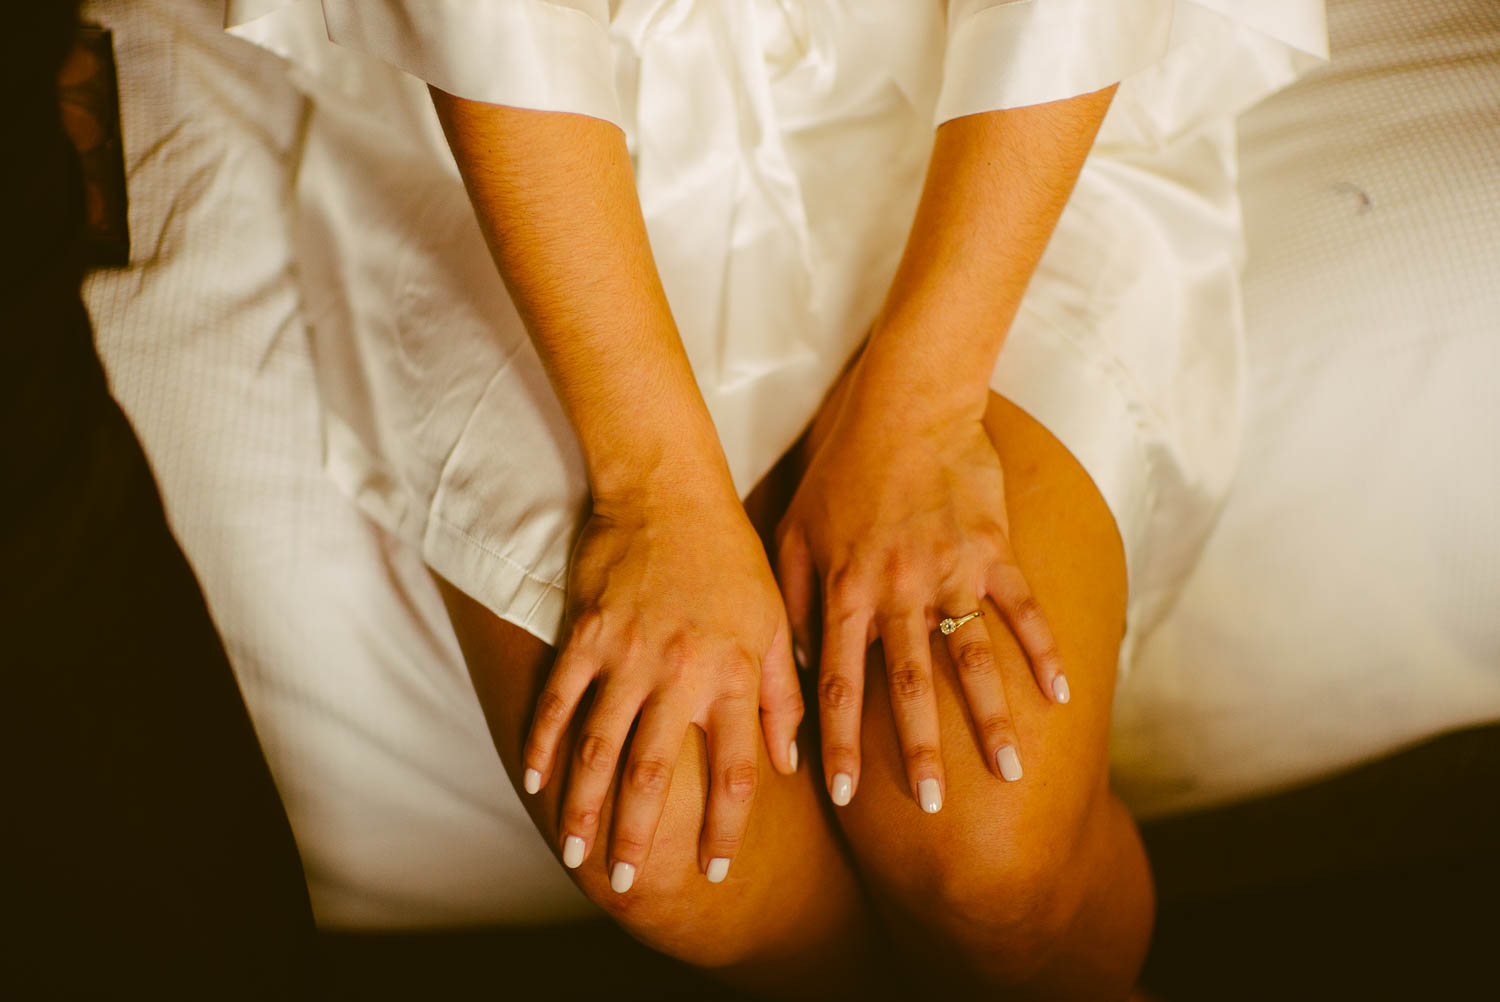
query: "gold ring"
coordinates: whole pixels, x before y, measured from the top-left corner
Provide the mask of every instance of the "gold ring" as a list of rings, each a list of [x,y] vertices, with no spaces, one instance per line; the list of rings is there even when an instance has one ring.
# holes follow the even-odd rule
[[[956,618],[945,618],[937,625],[943,635],[951,635],[961,626],[971,620],[983,616],[983,610],[977,610]]]

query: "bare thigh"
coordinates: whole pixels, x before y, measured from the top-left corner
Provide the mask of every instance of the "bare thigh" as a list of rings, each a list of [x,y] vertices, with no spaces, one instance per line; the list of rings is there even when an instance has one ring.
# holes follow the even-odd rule
[[[777,775],[761,750],[761,785],[744,847],[724,885],[709,885],[701,876],[697,847],[707,784],[702,734],[692,730],[681,752],[657,842],[631,893],[611,892],[603,854],[595,853],[573,876],[588,895],[642,942],[748,986],[791,998],[886,997],[901,980],[924,981],[933,956],[952,967],[993,951],[990,937],[953,935],[945,918],[976,903],[981,908],[1006,882],[1016,898],[1036,898],[1035,867],[994,866],[1040,846],[1061,866],[1078,857],[1094,868],[1100,853],[1079,852],[1080,833],[1103,811],[1102,833],[1119,821],[1107,789],[1105,744],[1125,599],[1123,556],[1112,518],[1093,485],[1060,443],[1016,407],[994,397],[987,422],[1007,469],[1008,502],[1017,556],[1052,623],[1074,687],[1073,702],[1059,709],[1042,698],[1010,633],[995,615],[987,616],[1020,738],[1026,775],[1020,784],[1001,784],[982,762],[945,648],[934,646],[949,793],[941,814],[926,816],[913,803],[904,777],[877,652],[872,656],[862,744],[865,764],[858,797],[835,817],[822,786],[812,712],[800,743],[807,760],[794,778]],[[520,790],[522,745],[538,693],[553,659],[552,649],[445,584],[441,585],[502,762]],[[766,531],[780,514],[800,461],[794,453],[746,503]],[[524,801],[535,823],[558,854],[559,782]],[[573,731],[560,760],[566,761],[577,731]]]
[[[878,645],[868,660],[862,739],[863,765],[858,795],[838,816],[855,855],[862,880],[910,964],[936,966],[960,982],[985,980],[986,974],[1061,984],[1045,970],[1048,953],[1066,954],[1089,920],[1119,928],[1093,930],[1120,945],[1118,955],[1071,956],[1070,963],[1098,965],[1093,984],[1132,981],[1149,933],[1152,890],[1134,826],[1108,787],[1108,735],[1127,593],[1123,549],[1112,514],[1087,474],[1057,439],[1011,402],[993,394],[985,422],[1005,467],[1012,542],[1018,560],[1054,631],[1073,692],[1070,703],[1059,706],[1044,698],[1013,635],[992,604],[985,616],[1020,746],[1024,778],[1013,784],[998,779],[984,761],[946,644],[935,635],[932,650],[947,791],[940,813],[927,816],[913,800],[898,744]],[[1085,902],[1098,907],[1081,917]]]

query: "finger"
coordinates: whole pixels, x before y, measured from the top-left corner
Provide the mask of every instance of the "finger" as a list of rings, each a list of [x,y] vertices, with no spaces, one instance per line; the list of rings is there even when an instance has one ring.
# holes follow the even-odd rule
[[[945,636],[948,651],[953,662],[989,768],[1002,779],[1013,782],[1021,778],[1019,747],[1004,690],[1004,685],[984,618],[979,617],[962,624]],[[971,594],[946,600],[941,607],[963,615],[980,608],[979,600]]]
[[[940,755],[939,718],[930,660],[929,637],[925,617],[905,616],[880,619],[877,623],[884,651],[892,710],[913,797],[926,813],[936,813],[942,806],[944,779]]]
[[[563,835],[564,865],[575,869],[591,852],[597,835],[603,801],[611,784],[619,755],[641,702],[638,695],[628,695],[620,686],[610,686],[607,676],[603,676],[594,704],[586,717],[574,750],[561,812],[560,827]]]
[[[715,704],[708,721],[707,746],[709,786],[703,833],[700,842],[700,865],[711,882],[721,883],[742,846],[758,781],[758,767],[753,701],[724,698]]]
[[[622,774],[615,803],[609,854],[612,886],[622,883],[626,890],[646,863],[667,798],[672,776],[690,720],[690,709],[672,700],[652,698],[643,706]]]
[[[806,671],[814,667],[809,654],[816,649],[813,639],[814,608],[817,601],[815,567],[804,536],[796,530],[789,530],[782,535],[778,544],[777,576],[789,619],[794,660],[798,670]]]
[[[990,595],[1007,622],[1028,659],[1039,688],[1050,699],[1060,704],[1069,702],[1071,695],[1056,641],[1043,611],[1020,570],[1013,564],[1001,564],[991,571],[989,585]]]
[[[857,787],[860,775],[860,725],[869,623],[869,614],[842,614],[830,603],[823,630],[818,689],[819,713],[825,779],[832,801],[839,806],[848,805]]]
[[[782,624],[762,665],[759,699],[762,727],[770,759],[777,770],[788,775],[796,772],[799,759],[796,736],[805,710],[798,677],[792,660],[787,626]]]
[[[523,787],[528,794],[535,794],[549,782],[554,768],[558,745],[585,691],[597,673],[597,666],[592,659],[582,656],[566,645],[557,658],[538,698],[532,722],[523,751],[524,774]]]

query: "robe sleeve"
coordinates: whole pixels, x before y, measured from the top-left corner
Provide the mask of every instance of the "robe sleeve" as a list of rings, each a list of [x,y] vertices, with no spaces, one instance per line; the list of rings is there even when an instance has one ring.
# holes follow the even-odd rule
[[[1091,92],[1159,67],[1172,52],[1215,43],[1230,29],[1258,36],[1259,59],[1285,64],[1285,73],[1266,68],[1279,84],[1289,81],[1309,60],[1327,57],[1323,0],[998,0],[949,0],[946,46],[941,90],[935,117],[936,124],[965,115],[1050,102]]]
[[[319,31],[337,46],[373,57],[453,95],[487,103],[587,115],[620,124],[621,115],[616,86],[607,0],[227,0],[226,30],[300,63],[313,62],[317,41],[308,34]]]

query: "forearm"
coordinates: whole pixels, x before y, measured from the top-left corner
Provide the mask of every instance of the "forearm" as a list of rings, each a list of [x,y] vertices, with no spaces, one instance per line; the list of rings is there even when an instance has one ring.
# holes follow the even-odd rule
[[[1018,307],[1066,203],[1112,97],[1113,87],[1094,93],[1043,105],[976,114],[952,120],[938,128],[924,189],[904,254],[861,364],[863,382],[876,399],[930,401],[977,419],[984,414],[989,378]]]
[[[527,110],[466,101],[433,89],[434,102],[493,256],[577,434],[596,498],[635,490],[646,475],[716,486],[729,484],[723,454],[678,334],[652,257],[623,133],[611,123],[585,116]]]

